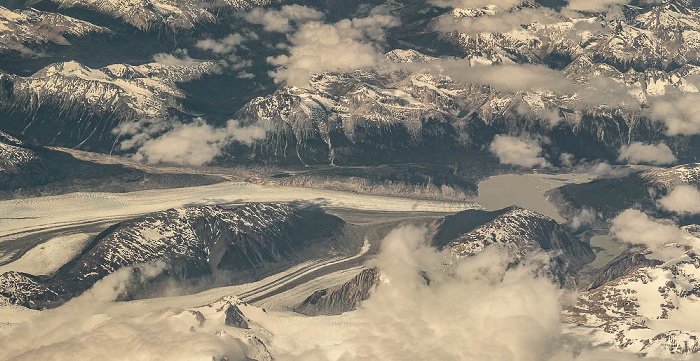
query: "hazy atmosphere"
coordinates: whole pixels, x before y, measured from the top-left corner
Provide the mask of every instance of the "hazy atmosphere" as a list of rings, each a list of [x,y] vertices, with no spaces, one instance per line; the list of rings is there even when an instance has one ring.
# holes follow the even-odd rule
[[[0,0],[0,360],[422,361],[700,360],[700,2],[685,0]]]

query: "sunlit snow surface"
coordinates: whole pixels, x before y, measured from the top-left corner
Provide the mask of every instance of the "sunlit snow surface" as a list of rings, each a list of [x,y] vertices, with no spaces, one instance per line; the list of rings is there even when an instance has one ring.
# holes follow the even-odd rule
[[[27,252],[19,259],[13,262],[0,267],[0,274],[9,271],[16,271],[36,275],[51,275],[56,272],[59,268],[80,254],[86,244],[90,239],[91,234],[79,233],[55,237],[31,249]]]
[[[382,284],[362,309],[338,316],[307,317],[292,313],[291,309],[314,291],[346,282],[362,269],[355,265],[327,273],[282,292],[273,291],[314,271],[362,257],[369,248],[368,242],[356,255],[308,261],[253,283],[212,289],[197,294],[115,303],[111,301],[126,279],[121,271],[98,283],[91,291],[52,311],[35,312],[5,304],[0,305],[0,333],[10,336],[0,341],[23,340],[2,345],[0,359],[35,359],[39,357],[58,360],[68,357],[67,349],[79,358],[132,359],[138,355],[151,359],[184,360],[227,356],[230,361],[249,357],[261,360],[405,360],[570,360],[581,351],[578,360],[636,359],[630,351],[641,351],[641,346],[631,347],[622,355],[608,347],[615,342],[606,333],[590,333],[591,329],[566,326],[560,322],[561,311],[571,300],[571,296],[537,275],[536,263],[509,269],[507,256],[489,248],[476,256],[457,261],[424,245],[426,234],[423,228],[402,227],[381,242],[382,252],[369,264],[382,266]],[[247,202],[305,202],[328,207],[371,211],[422,212],[453,212],[482,206],[476,203],[416,200],[320,190],[254,185],[238,181],[214,185],[179,189],[142,191],[122,194],[80,193],[0,202],[0,228],[5,240],[46,229],[57,229],[83,223],[121,219],[166,208],[205,204],[233,204]],[[587,181],[591,176],[505,175],[482,181],[480,200],[489,210],[513,204],[534,208],[555,218],[542,194],[563,183]],[[674,302],[679,307],[668,320],[652,321],[663,298],[654,289],[663,286],[669,270],[649,269],[654,288],[630,278],[623,293],[640,302],[639,314],[668,332],[679,326],[694,332],[694,314],[700,314],[698,304],[692,297]],[[81,233],[53,237],[0,269],[48,275],[82,248],[89,236]],[[247,330],[224,325],[225,312],[229,304],[237,304],[251,326]],[[648,332],[627,328],[629,338],[648,337]],[[498,188],[514,186],[528,195],[498,192]],[[667,356],[660,346],[651,355]],[[419,271],[424,271],[431,283],[427,284]]]
[[[56,227],[83,222],[130,216],[172,208],[188,206],[251,202],[287,202],[300,201],[332,208],[345,208],[363,210],[395,211],[454,212],[466,209],[482,208],[478,204],[470,202],[449,202],[375,196],[343,192],[287,187],[262,186],[241,182],[227,182],[208,186],[161,190],[151,190],[119,194],[111,193],[73,193],[64,195],[14,200],[0,201],[0,234],[8,235],[41,227]]]
[[[260,360],[513,360],[527,361],[602,360],[634,360],[636,356],[598,347],[586,346],[586,339],[572,347],[570,336],[560,322],[560,312],[568,295],[539,274],[536,262],[525,261],[518,266],[509,265],[508,255],[492,247],[476,256],[447,262],[450,256],[425,245],[426,229],[408,226],[395,229],[382,241],[382,249],[373,263],[382,268],[382,283],[360,310],[337,316],[306,317],[276,308],[267,309],[245,303],[231,295],[240,292],[231,287],[213,290],[194,295],[115,303],[111,301],[116,293],[125,286],[128,270],[110,275],[85,294],[54,310],[19,314],[5,307],[3,313],[23,321],[8,338],[0,339],[0,358],[20,360],[60,360],[68,357],[82,359],[163,359],[172,360],[211,359],[244,360],[248,357]],[[227,311],[235,305],[243,315],[247,328],[226,325]],[[158,264],[143,269],[144,277],[157,272]]]

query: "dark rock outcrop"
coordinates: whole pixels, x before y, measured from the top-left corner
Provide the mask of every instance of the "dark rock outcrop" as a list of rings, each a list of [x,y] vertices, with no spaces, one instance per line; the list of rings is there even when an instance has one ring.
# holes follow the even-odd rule
[[[77,159],[68,153],[35,145],[19,136],[16,137],[0,130],[0,199],[18,197],[52,195],[81,191],[123,192],[157,188],[173,188],[189,186],[214,184],[223,181],[222,177],[197,174],[186,174],[148,173],[142,170],[114,164],[103,164]]]
[[[434,232],[432,244],[441,249],[447,247],[457,256],[468,256],[475,255],[491,245],[495,245],[506,250],[518,261],[532,252],[543,251],[551,254],[551,266],[554,277],[563,283],[567,277],[572,276],[586,264],[594,260],[595,256],[589,245],[579,240],[554,220],[544,215],[517,207],[510,207],[497,211],[468,210],[444,217],[433,224]]]
[[[158,282],[167,280],[184,281],[207,277],[219,272],[253,271],[266,265],[285,261],[306,247],[331,239],[342,232],[345,224],[341,219],[318,210],[279,204],[250,203],[230,209],[214,206],[202,206],[168,210],[149,214],[114,225],[98,235],[80,256],[65,265],[53,276],[43,281],[25,282],[11,288],[0,283],[0,293],[9,295],[11,302],[33,308],[42,308],[49,305],[42,301],[48,289],[57,295],[57,299],[66,300],[88,289],[97,281],[124,267],[134,267],[130,275],[129,285],[118,299],[129,299],[157,292],[157,287],[150,286],[151,281]],[[157,264],[157,270],[140,269],[143,264]],[[13,290],[18,287],[23,290],[19,293]]]
[[[310,316],[323,315],[335,315],[354,310],[359,306],[361,302],[369,298],[372,290],[378,285],[380,278],[379,269],[375,267],[364,270],[352,279],[344,284],[321,290],[315,292],[294,309],[295,312]]]
[[[229,305],[225,312],[225,323],[227,326],[239,328],[244,329],[248,329],[249,327],[244,315],[236,305]]]
[[[40,309],[48,305],[55,303],[59,301],[59,297],[57,293],[42,284],[36,277],[22,273],[11,271],[0,275],[0,296],[8,299],[10,303],[24,306],[34,309]]]
[[[662,261],[651,259],[647,259],[641,250],[626,250],[600,269],[594,272],[589,278],[589,283],[586,290],[592,290],[597,288],[608,282],[628,275],[636,269],[644,267],[652,267],[663,264]]]

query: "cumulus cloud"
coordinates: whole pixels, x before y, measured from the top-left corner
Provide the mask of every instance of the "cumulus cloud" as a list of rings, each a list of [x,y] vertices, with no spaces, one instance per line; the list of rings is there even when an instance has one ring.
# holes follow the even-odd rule
[[[234,33],[220,39],[206,38],[208,39],[199,40],[195,45],[196,47],[204,50],[208,50],[216,54],[225,54],[234,52],[236,48],[241,45],[246,41],[247,41],[248,37],[243,35],[239,33]]]
[[[657,220],[638,210],[628,209],[623,212],[613,219],[611,230],[619,240],[632,244],[642,244],[654,248],[668,243],[681,241],[685,236],[685,233],[672,223],[673,222]]]
[[[658,204],[665,209],[680,214],[696,214],[700,213],[700,191],[698,191],[697,187],[689,185],[680,185],[676,187],[667,195],[658,200]]]
[[[588,12],[603,12],[612,10],[616,10],[619,6],[628,4],[632,0],[569,0],[566,9],[568,10]],[[657,4],[662,2],[662,0],[641,0],[640,3],[647,4]]]
[[[639,100],[630,93],[630,87],[623,82],[613,79],[600,76],[592,77],[586,84],[580,86],[576,89],[579,106],[584,107],[593,107],[606,106],[610,108],[620,108],[630,110],[640,110],[640,105]]]
[[[441,252],[426,246],[426,229],[407,226],[393,230],[383,241],[376,263],[382,271],[382,281],[376,291],[357,311],[334,317],[295,317],[283,323],[273,316],[260,322],[275,335],[271,345],[276,359],[300,361],[439,360],[520,361],[639,360],[637,355],[587,346],[585,340],[569,338],[563,329],[560,318],[562,308],[569,296],[546,278],[539,275],[538,262],[529,259],[515,266],[505,251],[492,247],[472,257],[452,260],[449,251]]]
[[[646,144],[639,142],[632,142],[631,144],[620,148],[618,160],[621,161],[626,161],[633,164],[637,164],[642,163],[658,165],[668,164],[676,162],[677,160],[670,148],[665,143],[651,144]]]
[[[533,96],[541,96],[545,103],[545,109],[539,109],[535,112],[528,108],[517,109],[521,114],[534,113],[544,120],[548,120],[552,126],[562,120],[562,114],[556,106],[547,105],[546,100],[549,95],[569,96],[576,101],[566,106],[578,110],[587,110],[603,107],[611,109],[623,109],[627,111],[641,111],[640,101],[631,94],[633,90],[628,84],[604,77],[594,77],[584,84],[579,84],[569,79],[563,71],[549,68],[541,65],[527,64],[484,64],[476,62],[472,63],[469,59],[449,58],[443,58],[429,63],[430,71],[437,76],[448,77],[455,81],[468,84],[487,86],[496,91],[503,92],[538,92]]]
[[[384,41],[385,29],[399,24],[398,19],[392,16],[383,14],[374,14],[364,18],[345,19],[333,24],[327,24],[316,21],[304,23],[290,38],[291,45],[287,50],[287,54],[268,58],[268,62],[278,68],[270,74],[278,83],[286,80],[287,84],[300,87],[306,85],[312,73],[327,71],[345,71],[374,66],[384,62],[383,54],[377,45]]]
[[[161,118],[143,118],[130,122],[123,122],[117,125],[112,131],[112,133],[120,137],[119,150],[130,150],[138,147],[153,137],[166,131],[172,128],[171,124]]]
[[[689,135],[700,134],[700,93],[689,93],[677,95],[669,95],[653,99],[651,103],[651,118],[662,121],[667,127],[666,133],[671,136],[680,135]]]
[[[383,241],[376,263],[382,271],[382,281],[375,293],[363,305],[361,309],[341,318],[297,318],[283,325],[273,320],[263,323],[275,336],[272,346],[278,353],[276,358],[287,360],[481,360],[502,360],[539,361],[549,357],[561,332],[560,316],[562,292],[545,277],[538,277],[536,264],[525,262],[513,267],[507,253],[494,247],[476,256],[462,259],[446,265],[449,251],[441,252],[427,245],[426,229],[407,226],[393,230]]]
[[[570,226],[573,230],[577,230],[583,227],[589,226],[595,222],[598,218],[596,211],[590,208],[582,208],[577,214],[573,216],[570,222]]]
[[[259,124],[244,126],[234,120],[229,120],[225,127],[214,127],[199,119],[189,124],[178,124],[164,134],[152,138],[148,137],[139,143],[128,143],[138,147],[133,157],[137,160],[149,163],[169,163],[196,166],[208,163],[215,159],[225,147],[233,142],[238,142],[249,144],[256,140],[263,139],[266,134],[266,128]]]
[[[561,153],[559,157],[559,161],[562,166],[562,167],[566,167],[568,168],[573,167],[575,159],[574,155],[570,153]]]
[[[199,40],[194,46],[205,51],[210,51],[214,56],[218,57],[223,65],[234,70],[241,70],[252,66],[252,60],[243,58],[245,57],[238,54],[241,49],[247,50],[246,43],[252,40],[258,40],[256,33],[234,33],[218,39],[208,38]],[[239,78],[246,78],[248,73],[242,70],[239,74]]]
[[[290,32],[293,28],[292,23],[300,24],[312,20],[318,20],[323,18],[323,13],[315,9],[300,5],[295,4],[282,6],[279,10],[271,9],[256,8],[244,15],[244,19],[251,23],[263,25],[264,30],[271,32],[279,32],[283,33]]]
[[[224,148],[234,142],[249,144],[265,137],[268,125],[260,123],[244,125],[235,120],[229,120],[223,127],[216,127],[206,123],[203,119],[199,118],[190,123],[185,123],[158,118],[147,118],[132,122],[124,122],[114,129],[113,133],[123,138],[119,144],[119,150],[132,152],[132,158],[138,161],[150,163],[166,163],[195,166],[203,165],[210,162],[220,155]]]
[[[616,217],[611,222],[611,233],[621,241],[627,243],[635,245],[644,245],[656,253],[654,257],[664,260],[669,260],[682,254],[683,250],[676,247],[678,245],[689,245],[697,243],[698,239],[681,229],[671,221],[655,219],[640,211],[631,209],[627,209]]]
[[[194,333],[186,326],[174,324],[156,315],[123,316],[106,312],[116,299],[132,284],[149,280],[161,274],[164,266],[161,262],[120,269],[99,281],[84,294],[55,309],[46,310],[15,329],[5,338],[0,339],[0,359],[5,360],[105,360],[179,360],[184,361],[197,360],[227,359],[232,361],[247,360],[244,344],[239,340],[224,334],[219,335],[202,332]]]
[[[538,142],[534,140],[511,136],[501,135],[496,135],[490,146],[490,151],[498,157],[501,163],[515,165],[525,167],[547,167],[551,165],[545,158],[541,156],[542,152],[542,148]]]
[[[381,284],[359,310],[338,316],[307,317],[284,312],[263,312],[246,305],[244,312],[256,324],[243,334],[222,326],[222,321],[208,316],[203,326],[191,331],[186,312],[179,313],[171,308],[140,314],[142,302],[128,304],[121,308],[111,303],[132,283],[152,279],[162,271],[162,264],[139,265],[140,273],[126,267],[104,278],[85,294],[56,309],[46,311],[14,330],[10,336],[0,340],[0,359],[27,360],[97,359],[102,360],[250,360],[252,345],[260,347],[258,337],[262,334],[265,341],[263,348],[271,352],[274,359],[289,361],[450,360],[513,361],[628,360],[639,359],[634,354],[587,348],[585,340],[571,340],[561,323],[561,311],[570,295],[555,285],[541,272],[541,261],[548,259],[542,254],[531,254],[516,265],[506,251],[491,246],[476,256],[454,259],[448,250],[440,252],[428,245],[428,229],[412,226],[402,226],[390,232],[381,243],[380,251],[372,263],[381,269]],[[168,305],[168,299],[160,299],[156,305]]]
[[[630,167],[614,166],[607,162],[595,161],[593,162],[582,162],[574,167],[574,171],[578,173],[589,173],[596,176],[606,178],[614,178],[626,176],[635,170]]]

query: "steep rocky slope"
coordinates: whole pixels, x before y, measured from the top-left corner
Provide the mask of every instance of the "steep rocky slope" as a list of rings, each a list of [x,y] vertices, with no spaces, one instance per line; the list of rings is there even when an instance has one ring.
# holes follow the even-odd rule
[[[449,35],[455,37],[464,55],[478,60],[499,63],[517,62],[542,63],[561,66],[583,55],[600,63],[609,65],[623,72],[633,69],[640,71],[647,69],[672,70],[686,64],[697,64],[700,59],[696,50],[700,42],[700,14],[690,0],[666,0],[645,5],[626,7],[621,17],[606,17],[604,12],[585,12],[568,17],[549,8],[538,5],[533,2],[526,2],[501,12],[487,8],[458,8],[445,15],[439,29],[456,29]],[[505,19],[504,31],[493,32],[475,27],[460,29],[459,22],[467,23],[471,20],[494,19],[500,15]],[[507,23],[507,13],[530,15],[536,21],[520,26],[512,26]]]
[[[247,123],[264,124],[270,127],[267,138],[249,147],[235,145],[226,150],[230,158],[292,164],[358,164],[426,161],[435,155],[446,161],[473,156],[486,150],[496,133],[519,135],[538,134],[554,166],[562,153],[573,154],[576,159],[602,158],[616,162],[619,148],[634,141],[667,143],[680,161],[693,161],[699,156],[696,136],[686,129],[665,129],[664,116],[654,109],[676,100],[688,101],[697,94],[698,54],[696,50],[700,32],[700,15],[692,3],[684,0],[666,0],[660,3],[626,7],[621,17],[613,18],[594,13],[570,14],[527,1],[508,10],[486,7],[440,10],[415,0],[394,11],[405,23],[389,32],[388,46],[395,47],[377,67],[340,72],[318,72],[302,89],[283,85],[269,93],[268,67],[261,65],[247,70],[257,76],[249,85],[264,93],[248,102],[236,113],[226,106],[224,116],[204,105],[199,115],[240,119]],[[105,151],[115,150],[114,129],[144,117],[193,117],[182,104],[200,101],[228,84],[212,83],[190,89],[196,93],[188,94],[178,90],[177,83],[190,82],[174,74],[153,74],[134,68],[135,75],[112,74],[107,68],[85,70],[83,80],[65,79],[67,64],[50,66],[25,79],[3,74],[4,99],[0,99],[0,108],[12,121],[12,131],[25,131],[45,143]],[[270,4],[266,1],[213,3],[211,9],[184,2],[155,1],[142,3],[60,0],[61,9],[84,9],[123,20],[138,28],[203,29],[221,13],[232,10]],[[448,72],[451,65],[470,67],[490,65],[538,65],[542,79],[556,74],[554,89],[529,87],[510,89]],[[472,27],[500,19],[521,18],[524,23],[511,26],[481,29]],[[421,44],[425,37],[438,37],[455,51],[441,52]],[[223,38],[222,29],[185,40],[182,46],[193,49],[199,37]],[[255,92],[237,96],[233,103],[247,101]],[[463,59],[439,57],[457,51]],[[233,69],[222,69],[235,82]],[[70,92],[56,92],[53,85],[59,85]],[[199,52],[202,57],[221,56]],[[423,17],[412,13],[422,8]],[[58,139],[47,135],[60,132]],[[264,54],[256,54],[264,64]],[[40,96],[45,102],[30,99]],[[96,90],[95,80],[102,80]]]
[[[9,298],[10,302],[33,308],[53,307],[82,292],[104,277],[126,267],[133,266],[136,279],[141,270],[155,269],[159,280],[175,280],[181,282],[188,279],[196,279],[220,273],[226,273],[235,276],[236,272],[263,268],[268,264],[289,261],[304,248],[315,244],[320,253],[323,248],[319,243],[341,235],[345,223],[340,219],[317,210],[310,210],[278,204],[261,204],[253,203],[229,209],[209,206],[167,210],[150,214],[114,225],[97,236],[81,255],[61,268],[56,275],[46,279],[39,279],[10,272],[0,276],[0,292]],[[151,293],[159,288],[152,285],[147,288],[135,281],[133,287],[125,292],[123,299]]]
[[[274,0],[217,0],[204,3],[190,0],[149,0],[145,1],[125,0],[51,0],[62,9],[85,10],[120,20],[144,31],[167,30],[174,32],[193,28],[197,26],[219,21],[218,13],[222,10],[243,10],[278,2]]]
[[[694,321],[697,314],[697,298],[700,292],[700,259],[691,249],[676,259],[668,262],[650,261],[637,262],[623,271],[624,275],[613,278],[601,285],[593,284],[594,288],[582,293],[577,303],[565,311],[565,319],[570,323],[594,328],[595,339],[600,343],[611,343],[620,349],[644,355],[656,357],[680,357],[700,352],[700,331]],[[616,259],[605,269],[609,269],[620,263],[621,259]]]
[[[517,207],[512,207],[491,212],[475,210],[464,211],[441,219],[434,224],[435,231],[433,238],[433,246],[450,249],[453,255],[460,257],[475,255],[492,245],[505,249],[517,261],[537,251],[551,252],[552,258],[550,265],[554,279],[563,284],[586,264],[592,261],[595,257],[589,245],[579,240],[549,217]]]
[[[0,5],[0,55],[13,52],[28,55],[39,55],[50,46],[55,45],[65,46],[70,45],[71,38],[77,38],[96,37],[112,33],[108,28],[97,26],[87,22],[59,14],[41,11],[32,8],[20,10],[10,10]]]
[[[637,208],[646,210],[654,214],[662,214],[663,210],[657,209],[656,200],[669,192],[676,186],[681,184],[700,185],[700,164],[695,163],[666,168],[661,168],[644,171],[635,172],[623,177],[598,179],[587,183],[566,185],[552,190],[547,193],[549,199],[557,205],[561,213],[568,218],[572,218],[582,209],[590,209],[598,213],[603,220],[610,219],[622,211],[629,208]]]
[[[561,285],[573,285],[576,274],[582,267],[592,261],[595,257],[589,245],[582,242],[553,220],[540,214],[516,207],[511,207],[497,211],[467,210],[438,219],[431,224],[431,245],[442,250],[449,250],[450,256],[459,258],[473,256],[490,246],[498,247],[507,251],[515,263],[542,252],[548,253],[551,257],[542,264],[548,276]],[[311,316],[341,314],[355,309],[370,296],[375,287],[380,287],[381,269],[375,267],[366,269],[347,282],[328,288],[315,291],[295,308],[295,312]]]
[[[504,91],[491,87],[459,82],[429,70],[432,58],[413,51],[394,50],[385,56],[396,63],[415,62],[415,67],[388,72],[367,69],[346,73],[322,73],[314,76],[306,88],[282,87],[270,95],[253,99],[238,112],[237,117],[251,123],[262,121],[273,124],[268,136],[254,151],[256,156],[266,159],[328,164],[365,163],[371,159],[384,161],[408,158],[420,159],[428,154],[441,154],[447,157],[482,149],[488,145],[497,133],[531,133],[548,137],[554,154],[569,153],[581,158],[602,158],[616,161],[618,148],[633,141],[656,141],[667,138],[662,128],[632,105],[628,110],[627,105],[598,103],[586,98],[599,90],[586,88],[602,76],[620,86],[617,95],[645,105],[668,92],[695,92],[692,80],[700,71],[697,66],[689,65],[668,72],[656,69],[620,71],[610,65],[595,62],[587,55],[582,55],[567,65],[563,72],[573,88],[580,86],[581,90],[571,94],[536,90]],[[668,143],[683,158],[696,157],[692,138],[676,138]]]
[[[116,147],[119,126],[128,127],[138,126],[138,121],[150,120],[158,126],[156,120],[171,116],[175,117],[184,110],[180,102],[186,95],[176,87],[178,83],[184,83],[221,70],[217,62],[197,62],[185,65],[168,65],[153,63],[136,66],[117,64],[98,69],[92,69],[74,61],[51,64],[27,78],[0,73],[0,82],[3,86],[0,92],[0,111],[7,118],[4,129],[15,129],[36,138],[45,144],[80,146],[109,152]],[[160,125],[167,127],[167,123]]]
[[[120,192],[159,188],[166,188],[212,184],[223,181],[222,177],[196,174],[149,173],[140,169],[135,169],[119,165],[103,164],[80,160],[64,152],[35,145],[0,131],[0,198],[9,198],[60,194],[77,191],[99,191]]]
[[[648,254],[644,249],[628,249],[616,257],[603,267],[597,270],[587,278],[588,283],[587,290],[595,289],[609,282],[628,275],[637,269],[645,267],[653,267],[663,264],[658,260],[646,258],[645,253]]]
[[[356,276],[344,284],[321,290],[315,292],[307,298],[293,310],[294,311],[308,316],[327,315],[335,315],[354,310],[359,306],[361,302],[369,298],[373,289],[379,284],[380,276],[380,270],[375,267],[363,270]]]

